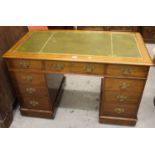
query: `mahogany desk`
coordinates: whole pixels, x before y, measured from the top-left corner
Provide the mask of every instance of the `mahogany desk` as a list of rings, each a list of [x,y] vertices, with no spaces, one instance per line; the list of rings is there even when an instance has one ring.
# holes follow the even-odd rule
[[[137,118],[137,113],[143,92],[150,66],[153,64],[145,46],[142,38],[139,33],[127,32],[114,32],[104,31],[100,32],[94,31],[73,31],[56,30],[52,31],[33,31],[29,32],[8,51],[4,56],[6,61],[19,99],[21,104],[20,107],[21,114],[29,116],[36,116],[50,118],[54,117],[56,107],[58,107],[58,101],[62,91],[64,80],[64,73],[95,75],[103,76],[101,88],[101,97],[99,113],[99,121],[102,123],[109,123],[127,125],[135,125]]]

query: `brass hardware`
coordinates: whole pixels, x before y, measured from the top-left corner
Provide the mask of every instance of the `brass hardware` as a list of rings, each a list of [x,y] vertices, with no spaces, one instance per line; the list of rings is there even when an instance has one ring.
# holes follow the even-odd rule
[[[30,104],[34,107],[38,105],[40,103],[36,101],[30,101]]]
[[[119,114],[124,113],[125,109],[123,108],[115,108],[114,111]]]
[[[30,94],[31,95],[35,93],[36,91],[36,89],[34,88],[26,88],[26,92]]]
[[[84,69],[84,71],[88,73],[92,73],[94,70],[94,66],[92,65],[86,65]]]
[[[125,89],[129,87],[131,85],[129,83],[123,82],[122,82],[119,87],[121,88],[119,89]]]
[[[25,76],[24,75],[23,80],[31,82],[33,78],[31,77],[33,76]]]
[[[58,71],[62,71],[64,69],[64,65],[62,64],[54,64],[53,66],[54,70]]]
[[[132,69],[128,67],[124,67],[126,68],[123,68],[122,73],[124,75],[130,75],[132,73]]]
[[[116,96],[116,97],[119,102],[123,102],[127,100],[127,96],[121,95],[120,95]]]
[[[20,65],[22,68],[27,69],[30,67],[30,63],[27,61],[22,60],[21,62],[20,60]]]

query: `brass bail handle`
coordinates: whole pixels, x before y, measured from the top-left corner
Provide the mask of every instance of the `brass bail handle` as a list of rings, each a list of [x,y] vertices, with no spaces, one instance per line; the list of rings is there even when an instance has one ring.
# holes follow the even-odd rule
[[[30,67],[30,63],[27,61],[22,60],[21,62],[20,60],[20,66],[25,69],[26,69]]]
[[[123,108],[115,108],[114,111],[119,114],[126,112],[125,111],[125,109]]]
[[[122,74],[125,75],[130,75],[132,73],[132,69],[128,67],[124,67],[126,68],[123,68]]]
[[[33,78],[31,77],[33,76],[24,76],[23,79],[24,80],[31,82]]]
[[[30,104],[35,107],[36,106],[40,103],[36,101],[30,101]]]
[[[127,100],[127,96],[123,95],[120,95],[116,96],[116,97],[119,102],[123,102]]]
[[[84,71],[88,73],[92,73],[94,70],[94,66],[92,65],[86,65],[84,69]]]
[[[55,64],[51,66],[55,69],[54,70],[58,71],[62,71],[64,68],[64,64]]]
[[[26,88],[26,92],[27,92],[31,95],[35,93],[36,91],[36,89],[34,88]]]
[[[126,89],[131,85],[129,83],[123,82],[119,85],[120,89]]]

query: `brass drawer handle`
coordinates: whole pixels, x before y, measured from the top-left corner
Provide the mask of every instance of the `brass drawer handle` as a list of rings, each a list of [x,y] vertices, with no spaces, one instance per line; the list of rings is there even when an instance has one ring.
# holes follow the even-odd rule
[[[25,76],[22,78],[24,81],[29,81],[30,83],[33,79],[33,77],[31,76]]]
[[[62,71],[64,69],[64,65],[62,64],[55,64],[51,66],[53,67],[52,68],[57,71]]]
[[[132,69],[128,67],[124,68],[123,67],[122,74],[124,75],[128,75],[132,74]]]
[[[94,70],[95,69],[93,65],[86,65],[84,69],[85,72],[88,73],[92,73]]]
[[[114,111],[115,112],[119,114],[126,112],[125,111],[125,109],[123,108],[115,108]]]
[[[121,89],[126,89],[131,85],[129,83],[123,82],[119,85],[120,90]]]
[[[127,96],[121,95],[120,95],[116,96],[116,97],[119,102],[123,102],[127,100]]]
[[[36,90],[35,88],[26,88],[26,92],[31,95],[34,94],[35,94]]]
[[[30,68],[30,63],[27,61],[22,61],[24,60],[20,61],[20,63],[19,63],[21,67],[22,68],[26,69]]]
[[[34,100],[30,101],[30,104],[34,107],[38,105],[40,103],[37,101],[32,101]]]

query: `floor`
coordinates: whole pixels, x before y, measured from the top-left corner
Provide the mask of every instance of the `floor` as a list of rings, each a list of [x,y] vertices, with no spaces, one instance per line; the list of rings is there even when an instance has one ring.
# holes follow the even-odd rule
[[[14,113],[14,120],[11,126],[13,128],[108,128],[108,127],[112,128],[129,127],[127,126],[110,125],[104,124],[99,124],[98,121],[99,98],[100,91],[101,77],[89,76],[66,75],[67,79],[66,80],[65,90],[62,97],[61,102],[56,115],[55,119],[47,119],[27,117],[21,116],[20,112],[18,107]],[[154,85],[155,81],[155,69],[153,66],[150,70],[148,79],[140,106],[138,114],[138,121],[135,127],[138,128],[142,127],[151,128],[155,127],[155,108],[153,102],[155,95],[155,89]],[[146,44],[151,56],[153,57],[153,53],[155,53],[155,44]]]

